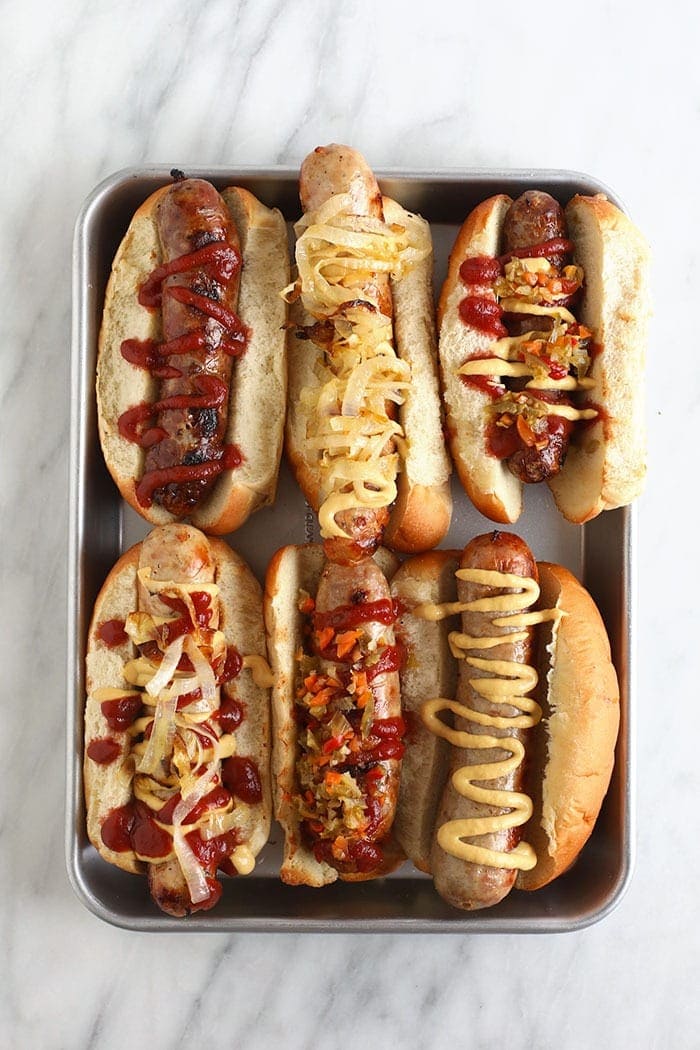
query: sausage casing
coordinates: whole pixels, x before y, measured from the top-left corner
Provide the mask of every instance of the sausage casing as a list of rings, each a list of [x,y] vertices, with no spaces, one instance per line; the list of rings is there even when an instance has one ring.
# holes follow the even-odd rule
[[[522,252],[551,241],[556,249],[547,258],[560,269],[571,256],[570,246],[566,240],[566,223],[563,208],[550,194],[535,189],[525,192],[512,203],[505,215],[503,225],[503,247],[505,256],[514,251]],[[509,470],[524,483],[538,483],[558,473],[566,456],[572,424],[566,419],[555,416],[546,416],[533,424],[534,440],[524,441],[507,459]],[[529,314],[521,315],[504,315],[503,320],[510,335],[517,336],[530,332],[551,334],[554,326],[553,317]],[[556,396],[557,403],[571,403],[561,393]],[[533,390],[542,400],[542,392]]]
[[[314,212],[333,196],[346,193],[351,197],[353,215],[384,221],[382,196],[375,176],[362,157],[354,150],[336,144],[318,147],[306,157],[301,167],[299,188],[301,205],[305,213]],[[389,515],[386,507],[358,506],[338,511],[334,517],[337,525],[346,535],[327,537],[324,542],[325,555],[331,560],[346,564],[352,563],[372,555],[380,544]],[[340,306],[337,316],[342,317],[348,310],[361,309],[392,318],[392,298],[389,274],[385,272],[364,273],[361,281],[353,280],[348,290],[348,302]],[[334,354],[333,336],[328,348],[330,361]],[[391,412],[393,407],[388,403],[386,408]],[[337,319],[333,319],[332,331]]]
[[[243,329],[236,315],[240,278],[240,249],[236,227],[222,198],[210,183],[197,179],[186,179],[175,183],[158,203],[157,222],[165,267],[175,262],[177,269],[164,278],[160,294],[164,345],[167,349],[167,374],[160,382],[155,434],[160,438],[147,449],[144,475],[152,500],[177,517],[185,517],[211,492],[219,473],[215,465],[224,455],[233,356],[244,349]],[[224,255],[224,262],[214,266],[200,254],[210,246],[217,246]],[[176,264],[188,260],[183,270]]]
[[[319,582],[309,644],[315,658],[299,689],[297,698],[300,750],[297,768],[303,834],[317,859],[331,865],[348,881],[383,873],[386,863],[384,846],[392,826],[397,800],[401,757],[403,752],[398,660],[393,625],[395,615],[387,581],[375,562],[367,559],[354,567],[327,562]]]
[[[189,524],[171,524],[157,528],[123,555],[106,580],[96,603],[89,632],[86,674],[88,693],[85,716],[85,790],[89,838],[105,859],[132,872],[147,871],[152,897],[162,910],[176,917],[215,906],[223,890],[216,873],[249,874],[269,832],[268,715],[269,668],[265,679],[264,638],[260,589],[248,566],[221,540],[210,539]]]
[[[453,741],[458,742],[452,753],[449,778],[439,808],[431,865],[436,888],[445,901],[464,909],[477,909],[497,904],[510,890],[518,873],[516,867],[509,868],[493,854],[510,854],[520,843],[520,826],[531,814],[517,815],[517,806],[527,806],[526,796],[519,795],[523,784],[525,730],[520,723],[534,724],[530,713],[538,707],[524,695],[538,680],[530,665],[533,655],[532,627],[502,625],[506,606],[512,616],[530,604],[509,576],[536,582],[537,567],[527,545],[516,536],[497,532],[473,540],[464,550],[460,569],[502,574],[501,586],[460,579],[457,600],[468,607],[462,614],[462,635],[456,639],[461,655]],[[510,738],[507,746],[480,747],[458,735]],[[490,765],[496,771],[504,762],[509,768],[495,777],[488,776]],[[505,683],[505,695],[518,693],[505,702],[500,683]],[[492,799],[489,803],[478,798],[483,791]],[[463,859],[472,855],[489,863]],[[517,800],[501,792],[518,793]],[[486,598],[489,609],[478,607]],[[483,780],[474,779],[481,772]]]

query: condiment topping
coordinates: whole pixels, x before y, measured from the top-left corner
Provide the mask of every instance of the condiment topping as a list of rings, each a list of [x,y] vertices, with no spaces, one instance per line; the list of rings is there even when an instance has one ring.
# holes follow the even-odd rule
[[[449,821],[440,827],[437,838],[442,850],[468,862],[493,867],[528,870],[535,866],[536,856],[529,844],[522,842],[509,852],[490,849],[469,841],[477,836],[522,826],[532,815],[532,800],[524,793],[479,786],[507,775],[522,763],[525,752],[521,741],[509,734],[509,730],[532,728],[541,719],[542,709],[530,695],[538,683],[537,669],[527,664],[476,655],[503,644],[524,640],[528,636],[523,629],[531,625],[555,619],[561,614],[555,610],[527,611],[539,598],[539,587],[535,580],[497,571],[466,568],[457,571],[456,578],[498,589],[498,593],[463,603],[426,604],[415,609],[413,614],[435,621],[462,612],[498,613],[491,622],[495,628],[516,628],[490,636],[474,637],[456,631],[449,634],[451,653],[484,674],[469,681],[472,690],[495,706],[506,705],[521,712],[517,715],[480,712],[451,699],[436,698],[426,701],[421,707],[421,718],[431,731],[461,749],[485,750],[498,749],[507,752],[504,760],[464,765],[453,775],[452,782],[458,793],[474,802],[499,809],[500,813]],[[504,731],[502,735],[479,734],[453,729],[443,722],[439,715],[446,709],[466,721]]]
[[[314,601],[303,594],[299,608],[305,613],[309,653],[300,656],[296,693],[297,736],[299,749],[296,769],[299,791],[295,801],[303,833],[318,860],[332,864],[342,871],[365,872],[377,869],[382,861],[382,840],[386,832],[382,823],[388,785],[388,762],[403,757],[406,726],[401,717],[375,717],[375,694],[381,674],[397,671],[403,656],[387,631],[397,616],[391,602],[366,602],[314,614]]]
[[[402,276],[431,250],[426,237],[421,232],[413,242],[410,231],[371,217],[354,215],[351,194],[338,194],[297,223],[296,258],[299,278],[283,292],[289,302],[300,297],[305,309],[317,322],[297,334],[314,342],[324,351],[325,381],[320,389],[302,391],[302,402],[307,405],[309,417],[307,447],[317,452],[321,481],[320,525],[322,538],[346,536],[335,515],[357,508],[386,508],[395,500],[403,431],[394,414],[410,382],[410,367],[395,355],[391,318],[382,313],[376,275]]]
[[[149,568],[138,569],[139,587],[146,596],[139,611],[129,615],[122,627],[139,653],[124,666],[123,676],[133,689],[109,687],[96,690],[90,700],[99,703],[108,726],[131,737],[130,747],[109,738],[96,739],[87,746],[87,758],[102,764],[129,756],[134,801],[109,813],[102,826],[102,839],[111,850],[133,853],[138,860],[154,863],[176,856],[186,880],[193,910],[212,907],[220,897],[221,887],[214,876],[218,867],[243,874],[252,870],[255,858],[242,840],[240,804],[253,805],[262,801],[260,775],[254,760],[236,755],[235,731],[245,716],[244,708],[229,691],[222,700],[218,684],[232,681],[248,666],[259,679],[264,661],[260,656],[242,657],[233,646],[228,646],[219,625],[218,586],[214,583],[153,580]]]
[[[111,619],[101,623],[97,630],[97,638],[110,648],[116,648],[127,643],[129,640],[124,628],[124,621],[120,619]]]
[[[183,392],[152,403],[140,403],[125,411],[118,420],[119,434],[147,450],[169,438],[166,430],[154,423],[159,414],[175,411],[185,412],[191,422],[220,414],[228,398],[228,384],[207,371],[207,359],[218,352],[237,357],[246,349],[248,332],[238,316],[221,302],[222,291],[241,269],[240,253],[225,241],[217,241],[158,266],[149,276],[139,290],[139,303],[150,309],[161,307],[164,294],[201,315],[202,324],[183,335],[165,342],[131,339],[124,340],[121,346],[122,357],[138,367],[144,368],[156,379],[183,379]],[[206,482],[227,469],[234,469],[242,463],[242,454],[234,445],[224,445],[213,458],[203,455],[191,461],[171,466],[160,465],[146,471],[137,487],[136,496],[141,506],[150,507],[156,492],[169,486]],[[163,282],[171,276],[196,270],[201,277],[196,288],[173,283],[163,290]],[[180,355],[198,355],[198,364],[185,375]]]
[[[465,260],[459,270],[462,281],[470,291],[459,305],[460,316],[468,324],[493,337],[493,341],[483,353],[466,361],[457,371],[464,382],[487,393],[492,400],[487,409],[490,422],[487,444],[490,452],[498,458],[508,458],[516,449],[526,447],[546,448],[555,430],[567,431],[571,428],[552,422],[552,416],[572,423],[597,418],[598,412],[592,405],[577,406],[571,405],[570,396],[592,390],[594,382],[588,375],[593,354],[592,331],[578,323],[568,307],[582,286],[584,274],[580,266],[563,264],[563,259],[572,249],[571,243],[561,237],[551,241],[512,252],[502,258],[478,257]],[[527,317],[534,318],[529,328]]]

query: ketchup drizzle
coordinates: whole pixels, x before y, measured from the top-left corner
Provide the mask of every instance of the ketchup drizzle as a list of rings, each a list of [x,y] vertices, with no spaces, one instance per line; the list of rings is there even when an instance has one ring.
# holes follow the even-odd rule
[[[210,274],[218,283],[229,282],[241,268],[241,255],[227,242],[215,241],[195,251],[188,253],[158,267],[153,271],[139,289],[138,300],[141,305],[150,308],[159,308],[162,301],[162,285],[167,277],[194,269],[206,267]]]
[[[254,804],[262,801],[262,783],[257,765],[251,758],[237,755],[233,755],[224,760],[222,764],[222,781],[226,788],[236,797],[249,804]]]
[[[239,448],[234,445],[226,445],[224,449],[224,453],[220,459],[192,465],[183,465],[155,470],[145,473],[136,489],[136,496],[141,506],[151,507],[153,493],[158,489],[172,483],[181,484],[188,481],[199,480],[216,476],[226,469],[233,469],[241,465],[244,458]]]
[[[129,640],[125,630],[125,621],[122,619],[111,619],[105,621],[100,624],[96,632],[98,639],[110,648],[116,648],[127,643]]]
[[[108,765],[115,761],[121,752],[121,745],[110,737],[92,740],[87,748],[87,756],[98,765]]]
[[[140,304],[150,309],[160,308],[164,294],[203,315],[202,326],[173,340],[159,343],[153,340],[126,339],[121,344],[121,355],[130,363],[147,370],[156,379],[179,378],[183,370],[168,362],[169,357],[219,349],[230,356],[239,356],[246,348],[249,332],[238,316],[218,301],[182,285],[175,285],[164,290],[163,283],[168,277],[197,269],[205,269],[210,278],[220,284],[230,281],[241,268],[241,257],[237,250],[225,241],[217,241],[172,260],[156,268],[141,285],[138,296]],[[163,399],[154,403],[140,403],[128,409],[118,418],[118,431],[123,438],[146,449],[161,442],[168,436],[165,429],[154,424],[159,413],[175,410],[221,409],[228,396],[227,384],[215,376],[204,372],[192,378],[193,392]],[[226,469],[236,469],[244,460],[237,446],[227,445],[219,458],[198,463],[183,464],[149,471],[141,478],[136,490],[137,501],[146,508],[152,505],[154,491],[172,484],[184,484],[213,478]]]
[[[468,295],[459,302],[459,313],[462,320],[469,325],[496,338],[502,338],[508,335],[507,330],[501,319],[503,311],[499,303],[492,299],[482,296]]]
[[[396,621],[398,614],[395,604],[391,599],[381,599],[374,601],[367,601],[352,605],[339,606],[334,609],[324,612],[313,612],[313,626],[317,630],[327,627],[333,627],[337,631],[350,629],[366,622],[376,621],[388,626]]]
[[[125,731],[131,726],[142,710],[142,703],[141,696],[128,695],[102,702],[100,706],[103,715],[109,727],[114,731]]]

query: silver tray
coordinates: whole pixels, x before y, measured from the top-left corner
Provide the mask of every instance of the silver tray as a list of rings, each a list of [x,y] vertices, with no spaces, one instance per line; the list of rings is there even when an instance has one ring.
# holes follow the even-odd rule
[[[87,199],[76,222],[73,262],[73,313],[67,687],[66,858],[69,878],[81,902],[98,917],[117,926],[142,931],[211,931],[545,933],[579,930],[605,917],[619,902],[628,886],[633,866],[634,825],[633,698],[634,693],[635,513],[630,508],[606,513],[584,527],[569,525],[557,512],[545,486],[529,487],[524,514],[514,528],[531,546],[537,558],[564,563],[583,580],[599,606],[607,626],[621,689],[621,725],[611,786],[592,837],[575,865],[551,885],[535,893],[513,892],[499,905],[486,911],[465,914],[449,907],[436,895],[431,880],[408,863],[386,879],[359,884],[336,884],[320,889],[288,887],[278,879],[282,832],[276,824],[252,876],[225,880],[222,898],[214,910],[177,920],[162,913],[150,899],[145,878],[131,875],[103,862],[86,837],[82,774],[85,640],[94,599],[118,554],[147,534],[148,525],[123,503],[104,465],[98,438],[94,392],[96,351],[104,291],[114,253],[137,206],[157,187],[171,180],[167,167],[122,170],[100,184]],[[530,186],[545,189],[564,202],[574,194],[604,192],[622,208],[619,198],[601,182],[579,173],[545,170],[380,171],[382,190],[431,221],[436,254],[435,287],[440,287],[457,228],[472,207],[497,191],[517,195]],[[282,545],[314,539],[314,520],[286,467],[282,466],[276,504],[256,514],[227,541],[245,557],[262,582],[269,556]],[[299,216],[296,168],[189,169],[186,175],[207,178],[218,186],[243,185],[269,206],[278,206],[291,223]],[[474,509],[455,482],[453,525],[442,546],[457,547],[494,526]]]

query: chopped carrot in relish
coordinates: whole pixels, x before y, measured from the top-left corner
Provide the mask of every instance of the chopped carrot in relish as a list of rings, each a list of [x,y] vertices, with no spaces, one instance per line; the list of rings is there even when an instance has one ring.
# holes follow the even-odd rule
[[[317,633],[317,637],[319,648],[322,650],[326,649],[331,643],[335,633],[332,627],[326,627],[320,629]]]
[[[535,445],[537,439],[535,434],[522,415],[518,415],[516,425],[519,434],[525,445],[530,447]]]
[[[337,637],[337,654],[339,659],[349,654],[354,647],[359,637],[359,631],[355,630],[350,630],[340,633]]]

